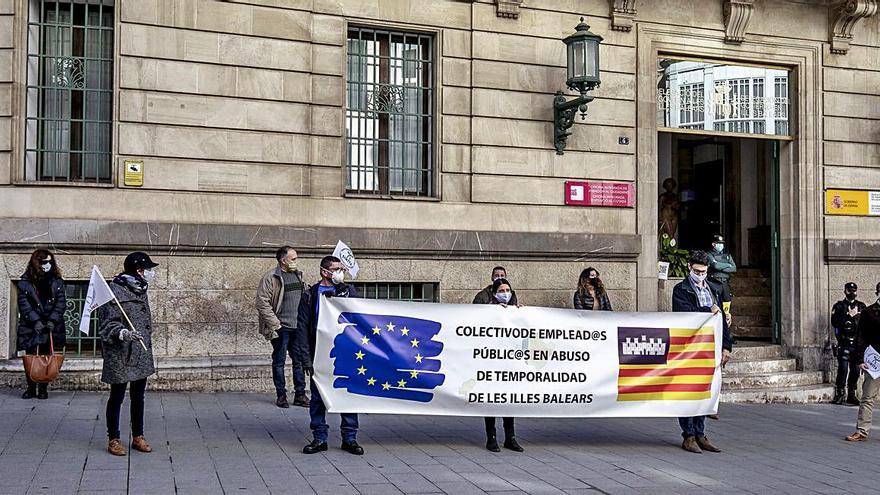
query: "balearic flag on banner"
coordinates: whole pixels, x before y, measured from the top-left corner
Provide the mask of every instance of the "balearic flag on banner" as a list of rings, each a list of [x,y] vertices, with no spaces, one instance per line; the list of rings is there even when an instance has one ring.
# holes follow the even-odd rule
[[[715,372],[715,348],[714,329],[711,325],[698,328],[618,328],[619,354],[618,401],[675,400],[697,400],[710,398],[712,383]]]
[[[88,334],[91,317],[92,312],[100,306],[114,300],[114,295],[109,286],[101,274],[96,265],[92,267],[90,280],[85,301],[83,306],[81,322],[79,328],[81,332]]]

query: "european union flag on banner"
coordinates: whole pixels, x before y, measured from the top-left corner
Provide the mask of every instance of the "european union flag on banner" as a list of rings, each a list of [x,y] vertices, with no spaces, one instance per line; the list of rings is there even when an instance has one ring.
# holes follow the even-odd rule
[[[330,355],[334,360],[334,388],[344,388],[351,393],[370,396],[424,402],[432,401],[433,394],[429,391],[443,384],[445,377],[440,371],[441,361],[437,359],[443,348],[443,343],[431,339],[440,332],[441,324],[435,321],[392,315],[378,315],[343,312],[338,319],[338,323],[347,325],[344,331],[335,338]]]

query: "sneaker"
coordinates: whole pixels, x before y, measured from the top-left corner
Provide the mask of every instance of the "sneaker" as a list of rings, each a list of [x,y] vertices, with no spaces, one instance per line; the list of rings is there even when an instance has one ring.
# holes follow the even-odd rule
[[[350,442],[342,442],[341,449],[351,454],[356,455],[364,455],[364,449],[357,443],[358,442],[354,440]]]
[[[287,399],[286,395],[280,395],[282,396],[278,396],[275,403],[277,407],[284,408],[289,408],[290,406]]]
[[[127,452],[124,446],[123,446],[118,438],[114,438],[109,440],[108,447],[108,452],[116,456],[126,456]]]
[[[302,452],[305,454],[314,454],[319,452],[328,451],[328,444],[325,442],[318,442],[317,440],[313,440],[311,443],[303,447]]]
[[[309,407],[310,403],[310,400],[304,395],[306,394],[296,394],[293,401],[293,405],[301,407]]]

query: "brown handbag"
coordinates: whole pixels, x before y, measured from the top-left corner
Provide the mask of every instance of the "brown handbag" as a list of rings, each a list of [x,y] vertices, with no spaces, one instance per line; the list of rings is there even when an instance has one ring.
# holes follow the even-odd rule
[[[25,371],[27,376],[32,382],[41,383],[49,383],[55,380],[59,373],[64,360],[63,354],[54,354],[54,345],[51,332],[49,332],[50,353],[47,355],[39,355],[39,346],[37,349],[38,354],[34,355],[27,355],[23,356],[23,360]]]

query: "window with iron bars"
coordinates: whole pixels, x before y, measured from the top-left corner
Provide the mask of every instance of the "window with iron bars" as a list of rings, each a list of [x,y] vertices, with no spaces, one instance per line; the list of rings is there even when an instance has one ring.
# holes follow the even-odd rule
[[[368,299],[376,299],[417,302],[439,302],[439,288],[437,283],[382,282],[354,282],[353,284],[361,297]]]
[[[111,162],[114,14],[114,0],[29,0],[27,32],[27,71],[25,137],[25,180],[32,181],[82,182],[109,183],[111,178]]]
[[[98,323],[97,312],[92,313],[88,334],[81,333],[79,327],[89,282],[85,281],[65,281],[66,310],[64,314],[64,320],[66,335],[66,343],[64,351],[67,356],[96,358],[101,356],[101,341],[97,331]]]
[[[434,81],[433,38],[429,35],[360,28],[353,28],[348,31],[347,46],[346,119],[347,145],[347,164],[346,185],[347,192],[388,195],[434,196],[434,109],[433,96]]]

